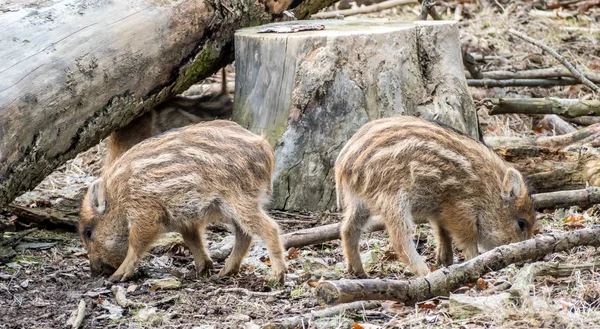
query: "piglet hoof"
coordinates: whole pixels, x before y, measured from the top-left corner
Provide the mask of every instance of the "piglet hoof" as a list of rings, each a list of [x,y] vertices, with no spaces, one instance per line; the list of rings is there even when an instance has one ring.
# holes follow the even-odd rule
[[[271,285],[283,285],[285,281],[285,273],[281,272],[281,273],[270,275],[267,279],[268,284]]]
[[[349,275],[355,277],[359,279],[367,279],[368,277],[368,276],[364,271],[364,270],[359,271],[355,271],[351,269],[349,269],[348,272]]]
[[[197,267],[196,269],[196,273],[198,277],[201,277],[206,275],[210,275],[210,272],[213,268],[214,270],[213,262],[210,260],[206,260],[208,261],[205,261],[203,266],[201,267]]]
[[[239,269],[230,269],[226,266],[222,268],[218,275],[219,278],[233,276],[237,275],[239,273]]]
[[[127,277],[125,276],[120,274],[114,273],[116,274],[111,275],[108,280],[113,283],[117,283],[121,281],[121,282]]]

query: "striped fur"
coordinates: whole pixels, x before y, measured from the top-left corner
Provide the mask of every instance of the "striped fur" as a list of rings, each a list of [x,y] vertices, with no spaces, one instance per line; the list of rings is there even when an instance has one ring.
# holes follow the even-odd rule
[[[233,103],[227,92],[225,70],[223,67],[221,90],[220,94],[212,94],[198,97],[194,96],[185,97],[181,96],[175,96],[158,105],[153,109],[145,113],[132,121],[126,126],[113,132],[107,140],[107,147],[108,151],[105,160],[104,167],[109,166],[122,154],[134,145],[148,138],[172,129],[181,127],[196,123],[218,119],[230,119],[233,109]]]
[[[269,251],[275,281],[282,282],[286,270],[278,226],[275,221],[266,214],[264,207],[272,192],[272,175],[274,168],[274,154],[268,142],[231,121],[215,120],[180,128],[146,140],[132,147],[110,166],[106,167],[100,178],[90,187],[83,201],[79,228],[94,273],[113,273],[111,280],[125,279],[132,274],[144,253],[159,233],[173,231],[180,232],[194,256],[197,271],[202,272],[212,268],[212,262],[204,247],[203,234],[206,224],[211,221],[223,221],[233,226],[236,234],[236,244],[220,275],[229,275],[237,273],[254,236],[260,236]]]
[[[359,244],[360,232],[371,216],[379,215],[385,223],[392,243],[400,258],[416,276],[429,273],[428,267],[418,254],[411,238],[414,223],[430,223],[434,231],[438,245],[437,260],[445,266],[453,263],[452,239],[469,259],[482,251],[501,245],[530,238],[536,226],[535,214],[530,196],[521,174],[482,143],[438,124],[414,117],[393,117],[373,121],[361,127],[342,149],[335,163],[335,176],[338,206],[345,209],[341,233],[349,272],[359,276],[365,275],[359,255]]]

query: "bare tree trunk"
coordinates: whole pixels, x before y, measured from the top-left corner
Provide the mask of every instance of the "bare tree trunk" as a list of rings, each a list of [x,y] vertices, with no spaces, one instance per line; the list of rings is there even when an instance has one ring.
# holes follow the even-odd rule
[[[71,0],[48,2],[33,0],[24,5],[19,1],[2,14],[2,28],[0,32],[0,207],[4,206],[18,194],[36,186],[43,178],[64,162],[97,143],[117,128],[123,127],[133,119],[171,96],[183,92],[194,83],[212,74],[225,64],[233,60],[233,33],[239,28],[269,22],[292,2],[267,0],[191,1],[159,2],[147,0],[90,2],[82,0]],[[293,11],[298,19],[302,19],[331,4],[334,0],[301,1]]]

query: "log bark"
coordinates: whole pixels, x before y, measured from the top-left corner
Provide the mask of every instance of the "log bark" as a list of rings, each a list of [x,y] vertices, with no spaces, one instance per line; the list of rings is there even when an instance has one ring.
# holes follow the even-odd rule
[[[272,20],[272,13],[281,12],[291,0],[277,2],[269,0],[191,1],[160,2],[147,0],[90,2],[82,0],[68,0],[47,2],[33,0],[26,3],[17,2],[2,13],[3,28],[0,32],[0,207],[4,206],[20,193],[33,187],[62,163],[97,143],[112,131],[124,126],[133,119],[162,101],[184,91],[194,83],[212,74],[233,59],[233,34],[236,29],[266,23]],[[300,1],[294,11],[297,18],[303,19],[334,2],[334,0]]]
[[[272,208],[291,211],[300,210],[318,211],[335,209],[335,193],[333,179],[333,165],[338,153],[346,142],[359,127],[372,120],[393,115],[414,115],[441,121],[471,136],[478,138],[478,126],[474,105],[465,82],[459,46],[457,25],[453,22],[392,22],[380,20],[324,20],[311,23],[325,25],[324,30],[295,33],[260,33],[254,28],[240,30],[236,35],[236,89],[233,119],[254,132],[264,135],[275,149],[274,190]],[[292,26],[297,23],[289,22],[272,26]]]
[[[539,260],[551,253],[566,251],[579,246],[600,246],[600,229],[583,229],[571,232],[541,236],[518,243],[498,247],[468,261],[437,270],[425,276],[404,281],[400,280],[374,279],[325,281],[319,283],[315,291],[315,295],[318,302],[323,305],[328,305],[366,300],[393,300],[409,304],[420,302],[438,296],[447,296],[451,292],[467,283],[474,282],[487,273],[499,270],[511,264]]]
[[[488,79],[496,80],[519,79],[543,79],[566,78],[576,78],[570,71],[563,67],[555,68],[539,69],[519,71],[515,72],[509,71],[492,71],[482,72],[482,77]],[[587,78],[593,82],[600,83],[600,75],[592,73],[583,73]]]
[[[517,98],[496,98],[485,100],[484,103],[489,109],[488,113],[491,115],[515,113],[520,114],[554,114],[571,118],[582,116],[596,116],[600,115],[600,100],[561,99],[548,97],[548,98],[531,99]]]

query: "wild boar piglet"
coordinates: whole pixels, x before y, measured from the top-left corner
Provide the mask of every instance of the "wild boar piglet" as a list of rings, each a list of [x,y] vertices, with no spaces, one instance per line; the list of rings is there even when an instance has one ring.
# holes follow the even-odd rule
[[[453,263],[452,239],[469,259],[497,246],[520,241],[530,238],[537,225],[531,197],[522,175],[482,143],[442,124],[414,117],[402,116],[375,120],[361,127],[349,140],[340,153],[335,164],[335,180],[339,208],[343,205],[344,213],[341,234],[349,274],[366,277],[360,257],[359,248],[360,232],[372,216],[379,216],[385,224],[392,244],[399,257],[415,275],[421,276],[430,273],[429,268],[418,253],[412,239],[414,224],[429,223],[433,229],[437,244],[437,261],[446,266]]]
[[[79,230],[84,246],[87,250],[93,274],[112,274],[111,280],[125,280],[130,277],[156,237],[163,232],[180,232],[193,255],[197,272],[202,273],[213,267],[212,261],[205,248],[204,231],[207,222],[220,221],[232,226],[236,237],[234,248],[219,275],[226,276],[238,273],[243,259],[248,251],[254,236],[259,236],[266,245],[270,257],[273,277],[269,280],[283,282],[286,269],[277,223],[266,214],[264,207],[273,191],[271,179],[274,167],[274,154],[268,142],[231,121],[215,120],[184,127],[153,137],[133,146],[108,167],[89,188],[83,200]]]

